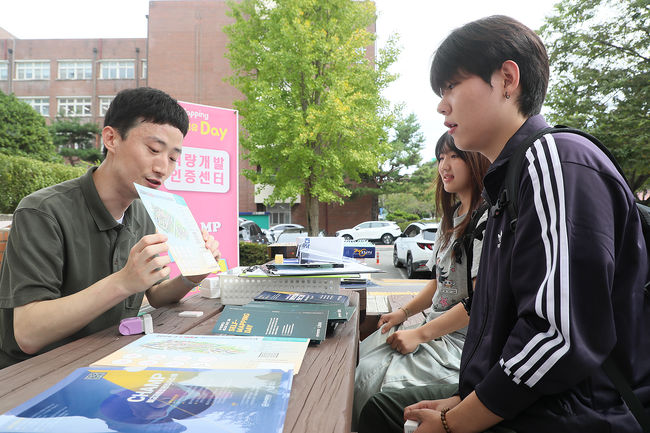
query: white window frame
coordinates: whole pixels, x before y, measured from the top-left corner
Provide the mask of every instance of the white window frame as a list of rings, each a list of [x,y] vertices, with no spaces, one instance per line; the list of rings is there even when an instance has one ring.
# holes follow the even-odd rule
[[[126,79],[135,80],[135,59],[112,59],[110,60],[104,60],[100,61],[100,74],[99,78],[103,80],[110,79]],[[129,77],[129,68],[131,73]]]
[[[32,96],[28,97],[18,97],[18,99],[29,104],[32,108],[40,114],[45,117],[49,117],[50,100],[49,96]]]
[[[0,81],[4,81],[8,80],[9,76],[9,65],[8,61],[0,61]]]
[[[270,214],[270,220],[269,225],[272,226],[279,224],[291,224],[291,205],[287,203],[276,203],[272,206],[266,206],[266,212]]]
[[[148,71],[148,63],[146,59],[142,59],[144,60],[141,60],[141,78],[143,79],[147,79]]]
[[[57,76],[59,80],[91,80],[93,76],[92,67],[92,60],[88,59],[69,59],[64,60],[58,60],[58,74]]]
[[[57,97],[57,115],[64,117],[91,117],[92,113],[92,98],[89,96],[66,96],[62,97]],[[63,103],[65,108],[61,107]],[[62,109],[64,113],[61,113]]]
[[[100,117],[104,117],[111,103],[115,96],[99,96],[99,115]]]
[[[36,80],[50,80],[50,60],[15,60],[16,70],[15,79],[23,81]]]

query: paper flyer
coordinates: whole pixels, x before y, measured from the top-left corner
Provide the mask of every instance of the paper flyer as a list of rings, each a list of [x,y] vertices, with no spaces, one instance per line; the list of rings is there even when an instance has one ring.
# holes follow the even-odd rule
[[[145,187],[134,183],[137,191],[147,211],[158,231],[168,236],[169,252],[182,274],[186,276],[207,274],[220,271],[220,266],[206,247],[200,230],[191,212],[184,199],[178,195]]]
[[[246,369],[273,368],[284,368],[288,365],[293,368],[294,374],[298,373],[309,342],[309,338],[285,338],[214,335],[161,334],[153,333],[142,337],[94,363],[93,366],[150,367],[163,367],[178,368],[190,365],[194,368],[209,369],[225,368]]]

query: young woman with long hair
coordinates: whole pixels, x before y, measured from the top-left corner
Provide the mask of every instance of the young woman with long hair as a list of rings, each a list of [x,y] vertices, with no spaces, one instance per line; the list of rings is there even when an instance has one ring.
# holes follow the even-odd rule
[[[481,204],[482,179],[489,165],[489,161],[479,153],[465,152],[457,148],[452,137],[445,132],[438,140],[435,151],[438,162],[438,175],[436,181],[436,200],[438,208],[442,210],[442,219],[429,265],[436,268],[436,278],[431,280],[411,301],[397,311],[381,315],[378,324],[378,330],[360,343],[360,360],[355,373],[355,391],[353,417],[353,432],[361,410],[368,399],[380,391],[421,385],[457,383],[461,356],[469,316],[461,301],[468,297],[467,278],[467,260],[463,260],[464,252],[455,247],[455,241],[461,238],[470,223],[473,211]],[[411,315],[423,312],[428,308],[432,308],[426,320],[417,326],[395,330]],[[477,274],[482,242],[475,240],[473,248],[472,278]]]

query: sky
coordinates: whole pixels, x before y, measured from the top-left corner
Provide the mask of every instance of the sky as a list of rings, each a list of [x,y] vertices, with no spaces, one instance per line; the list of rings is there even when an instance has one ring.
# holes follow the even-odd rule
[[[485,16],[497,14],[509,15],[535,30],[543,25],[545,17],[551,15],[556,0],[538,0],[534,1],[510,0],[375,0],[378,12],[377,29],[377,46],[381,48],[392,33],[399,36],[400,55],[390,71],[399,74],[399,78],[385,91],[384,96],[393,104],[403,103],[405,114],[416,113],[425,141],[425,147],[421,154],[425,162],[434,158],[434,149],[437,139],[445,130],[443,117],[435,111],[439,100],[430,88],[428,77],[430,62],[437,45],[454,29],[468,22]],[[145,38],[147,34],[147,19],[149,0],[0,0],[0,26],[19,39],[96,38]]]

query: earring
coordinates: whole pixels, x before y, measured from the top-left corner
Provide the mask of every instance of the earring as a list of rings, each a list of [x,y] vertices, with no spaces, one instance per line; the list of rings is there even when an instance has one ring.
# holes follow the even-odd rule
[[[510,95],[506,90],[505,95],[505,99],[510,99]]]

